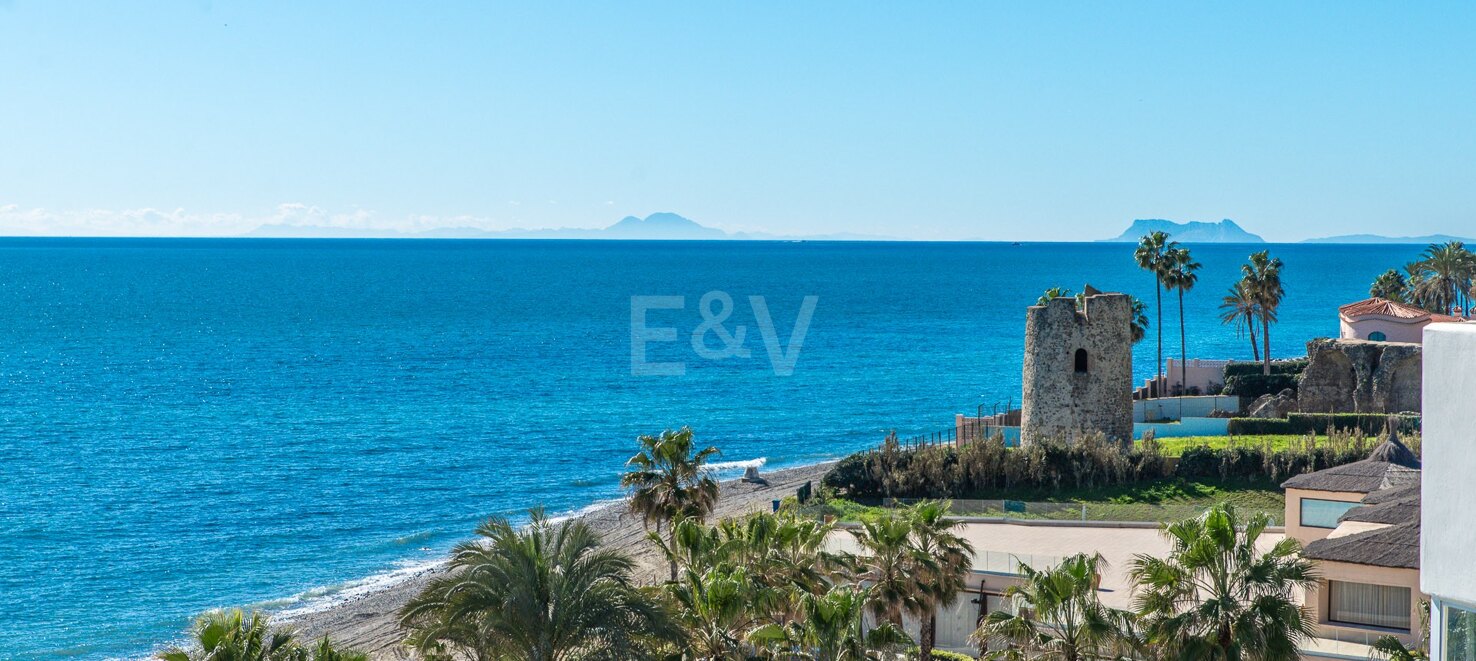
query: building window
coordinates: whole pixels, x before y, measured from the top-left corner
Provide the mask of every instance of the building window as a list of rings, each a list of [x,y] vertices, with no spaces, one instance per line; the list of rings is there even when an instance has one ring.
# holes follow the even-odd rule
[[[1476,661],[1476,611],[1470,610],[1447,604],[1444,609],[1442,642],[1444,647],[1443,661]]]
[[[1076,373],[1084,373],[1088,372],[1089,361],[1088,352],[1084,349],[1077,349],[1074,356],[1074,369]]]
[[[1386,334],[1380,331],[1374,331],[1369,334],[1368,339],[1372,341],[1382,342],[1387,340]]]
[[[1329,621],[1341,623],[1404,630],[1410,630],[1411,592],[1409,588],[1338,581],[1329,581]]]
[[[1300,525],[1306,527],[1332,529],[1337,527],[1339,518],[1350,509],[1359,506],[1359,502],[1336,501],[1306,498],[1300,500]]]

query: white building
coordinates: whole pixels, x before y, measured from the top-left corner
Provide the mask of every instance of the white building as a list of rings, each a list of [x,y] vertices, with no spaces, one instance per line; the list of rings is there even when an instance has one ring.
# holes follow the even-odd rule
[[[1434,313],[1415,306],[1379,298],[1371,298],[1342,306],[1339,310],[1340,338],[1345,339],[1413,343],[1420,343],[1423,329],[1432,324],[1464,321],[1459,317]]]
[[[1431,658],[1437,661],[1476,661],[1476,530],[1471,513],[1476,504],[1476,403],[1476,324],[1433,324],[1424,329],[1423,422],[1424,435],[1423,452],[1424,468],[1422,491],[1421,591],[1431,597]]]

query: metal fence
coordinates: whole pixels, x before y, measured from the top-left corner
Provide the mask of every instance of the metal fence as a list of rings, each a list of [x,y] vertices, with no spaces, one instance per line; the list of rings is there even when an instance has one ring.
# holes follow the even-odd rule
[[[1117,523],[1152,523],[1159,524],[1191,518],[1200,515],[1207,509],[1207,505],[1188,503],[1043,502],[1036,501],[959,499],[952,501],[952,516],[1027,520]],[[1238,508],[1243,517],[1264,512],[1278,527],[1284,523],[1284,511],[1279,508]],[[920,499],[888,499],[885,504],[891,506],[903,506],[916,502]]]

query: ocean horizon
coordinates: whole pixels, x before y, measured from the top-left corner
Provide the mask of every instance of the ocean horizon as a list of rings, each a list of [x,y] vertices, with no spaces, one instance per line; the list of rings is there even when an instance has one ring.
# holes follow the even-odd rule
[[[1049,287],[1125,291],[1144,300],[1155,326],[1134,350],[1136,381],[1152,376],[1157,335],[1153,278],[1134,265],[1130,243],[527,240],[2,238],[0,242],[0,309],[7,338],[0,348],[0,555],[0,607],[13,615],[0,634],[0,658],[131,658],[179,638],[194,615],[209,608],[252,605],[277,611],[311,609],[423,570],[490,515],[518,517],[535,505],[567,516],[615,502],[620,471],[640,435],[691,425],[700,444],[720,447],[725,474],[815,463],[875,445],[892,429],[903,435],[949,429],[955,414],[1019,404],[1025,308]],[[1201,280],[1184,298],[1189,358],[1250,360],[1249,340],[1219,321],[1218,304],[1249,252],[1265,249],[1284,260],[1285,300],[1271,338],[1275,358],[1303,356],[1308,339],[1338,335],[1337,306],[1366,297],[1372,278],[1419,255],[1421,245],[1191,244]],[[1180,355],[1177,297],[1164,294],[1164,358]]]

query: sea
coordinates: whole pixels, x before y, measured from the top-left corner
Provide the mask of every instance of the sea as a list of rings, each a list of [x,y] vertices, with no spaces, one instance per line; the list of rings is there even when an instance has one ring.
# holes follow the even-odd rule
[[[524,517],[531,506],[566,515],[620,497],[619,473],[642,435],[690,425],[700,443],[718,446],[723,476],[753,465],[767,470],[831,459],[879,443],[890,429],[904,435],[948,429],[955,414],[1019,406],[1025,308],[1049,287],[1127,291],[1145,300],[1156,325],[1154,280],[1134,264],[1131,243],[654,242],[447,240],[0,239],[0,613],[0,658],[36,659],[137,657],[182,637],[193,615],[220,606],[306,611],[393,581],[442,556],[487,516]],[[1250,359],[1250,340],[1219,320],[1218,305],[1249,252],[1265,248],[1284,261],[1285,300],[1271,337],[1274,357],[1304,356],[1307,340],[1338,333],[1337,306],[1364,298],[1375,275],[1416,257],[1420,245],[1191,245],[1204,269],[1183,302],[1189,358]],[[1178,298],[1164,295],[1164,353],[1180,355]],[[1155,370],[1157,326],[1136,348],[1134,370],[1141,381]]]

